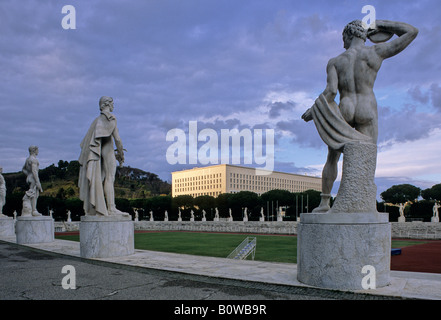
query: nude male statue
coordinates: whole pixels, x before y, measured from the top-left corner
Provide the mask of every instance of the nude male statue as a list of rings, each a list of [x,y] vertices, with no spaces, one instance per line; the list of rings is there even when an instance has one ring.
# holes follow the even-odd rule
[[[80,198],[84,203],[83,207],[86,215],[120,215],[129,216],[129,214],[118,210],[115,205],[114,190],[114,184],[117,164],[116,163],[117,159],[121,166],[124,161],[124,150],[117,126],[115,116],[111,113],[114,109],[113,98],[104,96],[99,99],[100,114],[93,122],[81,144],[81,153],[79,159],[80,169],[78,185],[80,190]],[[117,148],[115,154],[114,147],[114,142]]]
[[[38,146],[29,146],[29,156],[26,160],[22,170],[26,177],[26,181],[29,185],[29,190],[25,194],[23,198],[23,203],[22,216],[41,216],[37,209],[37,200],[39,196],[39,192],[43,192],[43,190],[39,178],[38,174],[39,168],[39,163],[37,158],[39,151]]]
[[[365,30],[361,21],[355,20],[345,27],[343,33],[343,40],[346,51],[329,61],[327,67],[327,86],[323,93],[324,97],[329,104],[333,103],[337,93],[340,93],[340,102],[338,107],[342,116],[347,123],[357,131],[370,139],[376,145],[378,136],[378,119],[377,104],[373,88],[376,77],[383,61],[401,52],[416,38],[418,31],[415,27],[405,23],[385,20],[376,20],[374,29]],[[336,150],[328,146],[328,153],[327,160],[322,173],[322,197],[320,205],[312,212],[327,212],[330,208],[329,202],[331,190],[337,176],[337,166],[342,150]],[[365,46],[366,39],[382,31],[399,36],[390,42],[379,43],[372,46]],[[311,108],[301,116],[307,122],[313,119]]]

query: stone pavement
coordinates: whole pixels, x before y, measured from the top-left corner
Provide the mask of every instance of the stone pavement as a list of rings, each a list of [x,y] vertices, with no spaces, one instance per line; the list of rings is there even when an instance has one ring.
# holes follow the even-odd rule
[[[89,263],[124,268],[131,270],[161,270],[175,274],[193,276],[195,280],[204,278],[204,281],[223,282],[234,281],[248,287],[275,288],[279,291],[303,292],[310,294],[316,292],[318,297],[327,295],[332,299],[374,299],[403,298],[433,300],[441,300],[441,274],[391,271],[391,285],[382,288],[366,290],[350,291],[325,290],[308,286],[297,281],[296,264],[267,262],[246,260],[242,261],[219,258],[139,250],[135,250],[135,254],[129,256],[101,259],[88,259],[80,258],[80,243],[78,242],[57,239],[52,243],[30,244],[25,246],[34,249],[80,259]],[[5,238],[0,240],[17,246],[14,238]]]

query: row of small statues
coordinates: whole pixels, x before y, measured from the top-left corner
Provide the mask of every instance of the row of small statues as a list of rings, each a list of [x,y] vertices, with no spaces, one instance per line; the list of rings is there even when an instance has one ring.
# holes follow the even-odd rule
[[[213,221],[219,221],[219,218],[220,220],[218,208],[215,208],[215,216]],[[139,222],[139,217],[138,208],[134,208],[135,216],[134,220]],[[263,208],[261,208],[260,215],[260,221],[265,221],[264,212]],[[247,208],[245,208],[244,211],[244,215],[243,219],[244,221],[248,221],[248,217]],[[232,212],[231,207],[229,210],[229,214],[228,221],[233,221]],[[182,217],[181,210],[179,207],[178,212],[178,221],[182,221]],[[279,221],[281,221],[282,217],[282,212],[279,208],[277,216]],[[206,211],[202,209],[202,221],[206,221]],[[165,210],[164,215],[164,221],[168,221],[168,212],[169,211]],[[193,209],[190,213],[191,214],[190,221],[194,221],[195,218]],[[151,210],[149,213],[150,217],[149,221],[154,221],[153,213]]]

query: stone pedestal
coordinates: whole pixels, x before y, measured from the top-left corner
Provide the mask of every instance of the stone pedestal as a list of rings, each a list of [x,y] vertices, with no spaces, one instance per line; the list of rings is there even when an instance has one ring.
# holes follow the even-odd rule
[[[432,216],[431,218],[431,222],[439,222],[439,217],[435,216]]]
[[[54,221],[51,217],[47,216],[18,216],[15,226],[16,239],[18,244],[26,244],[45,243],[54,241]]]
[[[82,216],[79,227],[80,233],[80,256],[86,258],[105,258],[130,255],[134,253],[134,224],[130,217],[118,216]]]
[[[398,222],[402,223],[403,222],[407,221],[406,220],[404,216],[399,216],[398,218]]]
[[[388,213],[355,213],[351,214],[343,213],[306,213],[301,215],[301,221],[298,226],[297,263],[297,278],[300,282],[317,287],[342,290],[363,290],[362,281],[368,274],[362,272],[364,266],[372,266],[375,271],[375,283],[377,288],[390,284],[391,229],[391,225],[388,220]]]
[[[15,223],[14,219],[11,217],[0,217],[0,237],[14,237],[15,235],[15,226],[14,228]]]

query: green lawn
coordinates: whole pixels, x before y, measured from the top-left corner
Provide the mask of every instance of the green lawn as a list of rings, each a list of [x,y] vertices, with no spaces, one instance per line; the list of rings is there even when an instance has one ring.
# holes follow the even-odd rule
[[[296,263],[297,251],[297,237],[293,236],[261,235],[230,234],[216,233],[178,232],[149,232],[145,233],[135,233],[135,249],[167,252],[197,255],[219,257],[226,257],[248,236],[257,238],[257,246],[255,260],[275,262]],[[422,241],[402,240],[392,240],[392,248],[400,248],[411,245],[422,244]],[[79,235],[73,235],[69,236],[57,236],[55,238],[75,241],[79,241]]]

